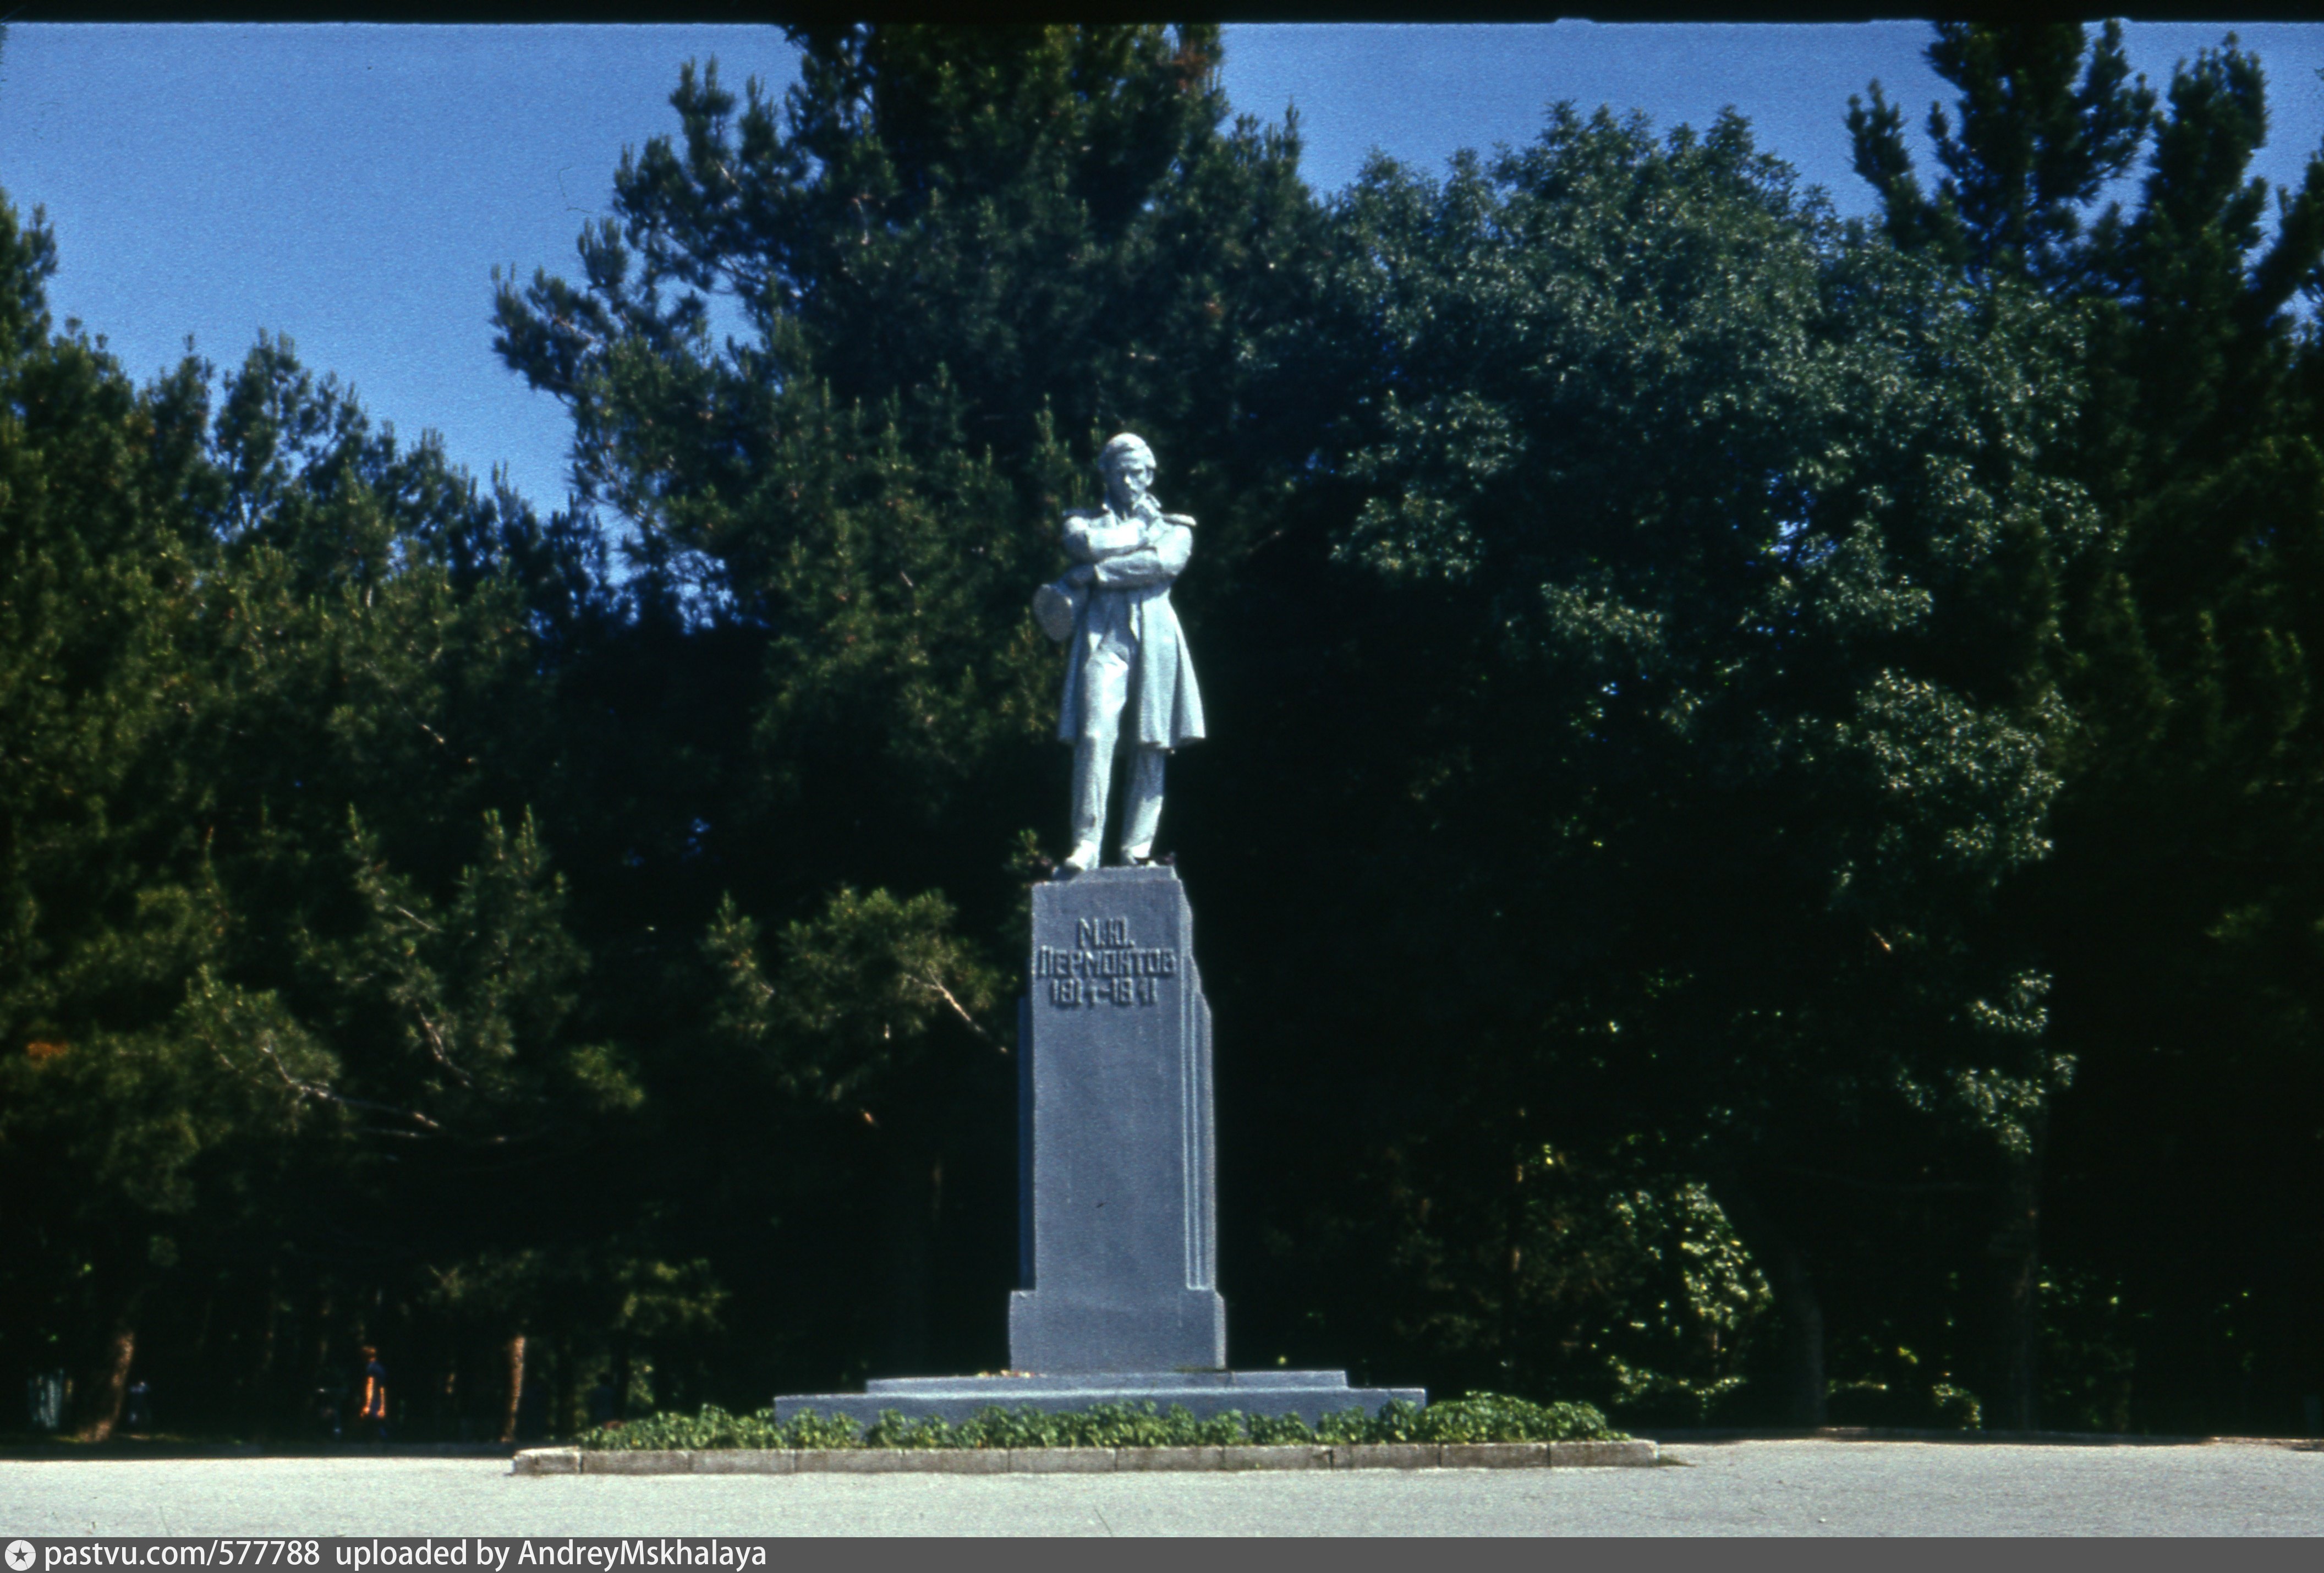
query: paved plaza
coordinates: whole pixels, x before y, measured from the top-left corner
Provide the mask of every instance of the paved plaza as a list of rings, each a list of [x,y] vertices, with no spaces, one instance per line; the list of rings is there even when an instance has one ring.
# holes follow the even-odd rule
[[[513,1477],[503,1458],[255,1458],[129,1461],[0,1461],[0,1536],[232,1535],[1428,1534],[1734,1535],[1998,1534],[2324,1535],[2324,1448],[2242,1443],[2125,1447],[1758,1440],[1671,1444],[1665,1455],[1683,1462],[1655,1468],[1391,1471],[1242,1475]]]

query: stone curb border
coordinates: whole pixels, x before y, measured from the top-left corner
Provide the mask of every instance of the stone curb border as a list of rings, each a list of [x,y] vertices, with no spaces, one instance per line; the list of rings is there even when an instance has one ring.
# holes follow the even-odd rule
[[[743,1475],[936,1473],[953,1474],[1065,1474],[1120,1472],[1650,1467],[1659,1462],[1658,1444],[1652,1440],[1466,1444],[1412,1443],[1360,1445],[1068,1448],[1023,1449],[915,1449],[630,1450],[551,1448],[520,1450],[512,1460],[512,1475]]]
[[[1746,1441],[1904,1442],[1978,1446],[2169,1447],[2229,1445],[2264,1446],[2300,1450],[2324,1450],[2324,1441],[2314,1438],[2255,1436],[1980,1430],[1969,1430],[1905,1428],[1830,1426],[1812,1429],[1750,1428],[1665,1428],[1661,1432],[1662,1441],[1715,1444]]]

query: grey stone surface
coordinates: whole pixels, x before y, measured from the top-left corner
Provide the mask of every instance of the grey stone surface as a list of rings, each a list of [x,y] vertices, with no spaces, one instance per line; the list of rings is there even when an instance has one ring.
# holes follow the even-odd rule
[[[1438,1465],[1443,1467],[1545,1467],[1549,1462],[1547,1443],[1513,1443],[1443,1444]]]
[[[1351,1390],[1344,1371],[1278,1368],[1246,1370],[1213,1369],[1157,1371],[1127,1370],[872,1379],[865,1384],[867,1397],[891,1394],[972,1395],[1009,1404],[1010,1393],[1055,1392],[1081,1403],[1096,1402],[1098,1394],[1152,1394],[1167,1391],[1222,1390],[1241,1393],[1324,1387],[1343,1392],[1377,1391],[1410,1394],[1422,1389]]]
[[[696,1475],[788,1475],[796,1472],[798,1454],[792,1450],[768,1449],[724,1449],[704,1450],[696,1454],[692,1473]]]
[[[1224,1302],[1215,1285],[1217,1246],[1211,1016],[1194,956],[1192,908],[1172,868],[1099,869],[1034,888],[1028,991],[1019,1014],[1019,1267],[1023,1283],[1009,1306],[1010,1375],[879,1378],[859,1394],[784,1394],[774,1403],[780,1421],[809,1411],[871,1424],[890,1410],[909,1419],[967,1420],[990,1406],[1057,1412],[1116,1402],[1183,1407],[1199,1419],[1231,1412],[1319,1419],[1356,1407],[1372,1414],[1392,1400],[1425,1403],[1423,1388],[1352,1388],[1342,1371],[1230,1369]]]
[[[1210,1016],[1194,960],[1190,905],[1170,868],[1099,869],[1034,888],[1029,1036],[1019,1073],[1030,1077],[1031,1283],[1012,1296],[1010,1311],[1010,1367],[1043,1373],[1150,1372],[1226,1366],[1225,1305],[1215,1287],[1215,1204]]]
[[[568,1475],[580,1473],[580,1449],[573,1448],[530,1449],[519,1452],[512,1461],[512,1473],[519,1475]]]
[[[1029,1474],[1089,1474],[1111,1473],[1115,1467],[1114,1449],[1010,1449],[1011,1472]]]
[[[921,1467],[930,1472],[944,1474],[999,1474],[1011,1472],[1010,1450],[1000,1449],[922,1449],[924,1456]]]
[[[512,1460],[510,1474],[526,1476],[557,1473],[597,1476],[831,1473],[857,1474],[1041,1474],[1221,1470],[1243,1472],[1345,1468],[1504,1468],[1548,1467],[1555,1446],[1572,1449],[1554,1460],[1565,1467],[1655,1464],[1657,1443],[1643,1440],[1605,1444],[1434,1444],[1152,1447],[1146,1448],[770,1449],[641,1450],[580,1453],[577,1472],[572,1466],[573,1449],[535,1449],[521,1452]],[[562,1467],[543,1467],[552,1458]]]
[[[845,1476],[513,1478],[506,1458],[352,1457],[0,1460],[0,1538],[106,1535],[742,1535],[746,1536],[1034,1535],[2324,1535],[2324,1449],[2231,1443],[2172,1447],[2053,1447],[1981,1443],[1744,1441],[1674,1446],[1680,1467],[1638,1468]]]
[[[1425,1402],[1425,1390],[1351,1387],[1343,1371],[1251,1371],[1077,1373],[1034,1376],[874,1379],[864,1393],[785,1395],[776,1400],[777,1419],[787,1421],[805,1411],[847,1416],[868,1427],[888,1410],[909,1419],[936,1418],[959,1423],[989,1408],[1027,1408],[1047,1412],[1084,1410],[1102,1403],[1153,1403],[1160,1412],[1180,1405],[1199,1420],[1231,1412],[1268,1415],[1298,1414],[1311,1423],[1352,1408],[1373,1413],[1394,1398],[1415,1403]]]
[[[1436,1443],[1391,1443],[1350,1446],[1334,1449],[1334,1467],[1341,1468],[1386,1468],[1406,1469],[1433,1468],[1439,1467],[1442,1448]]]
[[[923,1455],[918,1450],[889,1449],[803,1449],[798,1453],[795,1473],[868,1474],[888,1474],[917,1471],[917,1465]]]
[[[1659,1445],[1650,1440],[1635,1440],[1621,1441],[1573,1441],[1548,1443],[1548,1463],[1553,1467],[1654,1467],[1659,1460]]]
[[[1079,1473],[1074,1476],[696,1476],[511,1480],[507,1459],[420,1457],[283,1457],[280,1459],[0,1459],[4,1536],[2318,1536],[2324,1532],[2324,1449],[2232,1442],[2169,1448],[2043,1448],[2039,1445],[1746,1440],[1673,1448],[1686,1468],[1415,1468],[1411,1471]]]
[[[580,1473],[595,1475],[650,1475],[691,1473],[696,1454],[691,1450],[582,1450],[580,1457]]]
[[[1116,749],[1127,743],[1131,755],[1129,797],[1120,832],[1121,862],[1133,865],[1149,857],[1162,808],[1166,754],[1205,735],[1199,686],[1168,590],[1192,556],[1194,520],[1163,512],[1148,489],[1155,473],[1154,455],[1143,439],[1126,432],[1108,442],[1098,465],[1106,487],[1103,507],[1066,512],[1063,544],[1075,564],[1064,578],[1036,594],[1034,613],[1047,633],[1066,644],[1066,668],[1057,735],[1074,747],[1072,796],[1073,845],[1062,869],[1070,875],[1099,864]]]
[[[1230,1470],[1329,1469],[1333,1467],[1333,1448],[1318,1445],[1230,1447],[1223,1449],[1220,1467]]]
[[[1172,1447],[1127,1448],[1115,1449],[1115,1472],[1215,1470],[1222,1467],[1223,1449],[1216,1447]]]

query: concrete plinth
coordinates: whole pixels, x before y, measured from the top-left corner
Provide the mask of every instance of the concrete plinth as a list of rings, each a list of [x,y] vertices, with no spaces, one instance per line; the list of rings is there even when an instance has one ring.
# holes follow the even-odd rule
[[[1087,1373],[1045,1375],[885,1379],[868,1382],[865,1393],[785,1396],[777,1401],[777,1418],[786,1422],[805,1410],[847,1416],[867,1425],[890,1409],[911,1420],[936,1418],[958,1423],[989,1408],[1028,1408],[1046,1412],[1078,1411],[1102,1403],[1154,1403],[1161,1412],[1180,1404],[1199,1420],[1231,1412],[1272,1416],[1297,1414],[1313,1424],[1323,1416],[1358,1407],[1372,1413],[1392,1400],[1425,1403],[1425,1390],[1351,1387],[1344,1371],[1274,1370],[1252,1372]]]
[[[1193,950],[1191,908],[1169,868],[1102,869],[1033,890],[1033,952],[1020,1074],[1020,1166],[1029,1172],[1020,1191],[1023,1288],[1010,1297],[1010,1368],[1045,1373],[1148,1372],[1226,1366],[1225,1304],[1215,1290],[1215,1210],[1210,1016]]]
[[[1192,908],[1172,868],[1100,869],[1032,891],[1032,951],[1019,1019],[1019,1275],[1009,1309],[1010,1370],[1029,1375],[877,1379],[862,1394],[787,1394],[775,1401],[780,1421],[807,1410],[872,1421],[883,1412],[958,1421],[992,1406],[1056,1412],[1120,1402],[1181,1405],[1199,1418],[1227,1412],[1318,1418],[1358,1406],[1371,1412],[1394,1399],[1425,1403],[1425,1390],[1353,1388],[1341,1371],[1232,1371],[1228,1365],[1224,1301],[1216,1290],[1216,1210],[1211,1016],[1194,955]]]

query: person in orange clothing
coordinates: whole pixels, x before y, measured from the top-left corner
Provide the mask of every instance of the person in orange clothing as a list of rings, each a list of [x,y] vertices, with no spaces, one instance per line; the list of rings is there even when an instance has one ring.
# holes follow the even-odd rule
[[[374,1346],[364,1345],[360,1350],[364,1365],[358,1416],[362,1421],[375,1425],[378,1440],[389,1440],[387,1401],[387,1375]]]

